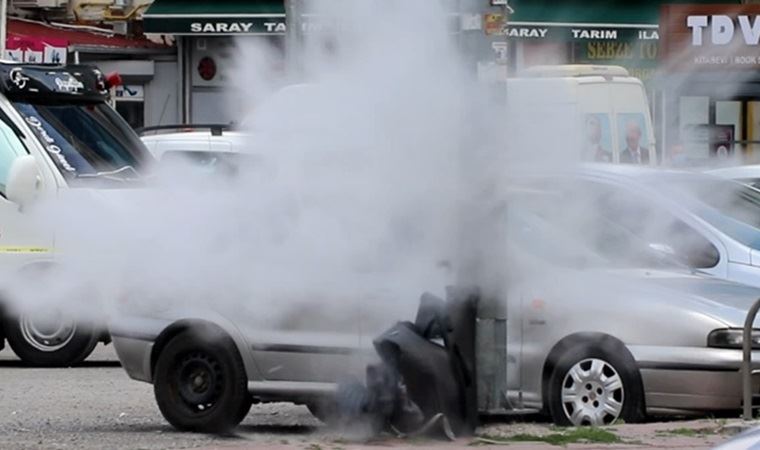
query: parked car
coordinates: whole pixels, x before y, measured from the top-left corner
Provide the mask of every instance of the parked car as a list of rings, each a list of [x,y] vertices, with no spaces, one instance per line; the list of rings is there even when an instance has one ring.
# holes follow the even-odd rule
[[[755,188],[760,188],[760,165],[740,165],[738,166],[723,167],[721,168],[708,170],[704,173],[719,177],[734,180],[746,184]]]
[[[218,124],[188,124],[186,125],[166,125],[146,127],[136,130],[140,136],[142,141],[155,158],[160,161],[165,158],[179,157],[185,155],[200,162],[207,158],[216,154],[229,154],[244,151],[246,140],[245,133],[232,129],[230,125]]]
[[[741,326],[751,303],[760,296],[760,289],[704,275],[614,221],[600,217],[600,228],[585,228],[582,222],[567,224],[562,210],[542,207],[546,202],[561,201],[564,191],[561,177],[535,188],[506,193],[506,217],[497,215],[492,218],[503,223],[509,237],[503,274],[506,317],[506,391],[490,392],[497,384],[479,386],[486,396],[503,399],[499,412],[506,410],[546,410],[558,425],[608,424],[620,419],[636,422],[646,414],[689,413],[740,409]],[[216,431],[236,426],[250,409],[252,401],[288,401],[306,404],[319,416],[319,405],[335,391],[337,381],[362,374],[367,363],[376,359],[370,341],[398,319],[409,318],[409,305],[377,301],[360,301],[358,294],[352,302],[292,301],[272,312],[270,299],[249,300],[226,306],[143,310],[126,302],[124,314],[111,328],[115,349],[127,373],[134,379],[153,383],[157,402],[165,418],[179,430]],[[500,358],[497,354],[480,349],[477,358]],[[607,171],[588,169],[589,176]]]
[[[670,254],[685,264],[712,276],[760,287],[760,191],[739,183],[705,174],[673,170],[661,170],[635,167],[588,164],[575,170],[537,175],[534,181],[536,185],[549,183],[557,189],[566,191],[565,198],[584,198],[589,200],[584,204],[594,206],[579,213],[594,211],[623,226],[663,252]]]
[[[25,64],[2,62],[0,68],[0,216],[3,226],[0,236],[0,261],[3,283],[23,278],[38,286],[45,283],[46,277],[55,266],[55,254],[61,244],[60,236],[56,236],[56,223],[52,222],[44,226],[31,220],[26,212],[35,201],[57,199],[67,195],[91,195],[96,191],[105,198],[116,191],[142,185],[141,177],[152,165],[153,159],[128,125],[107,103],[109,89],[115,78],[104,76],[97,68],[84,65]],[[7,284],[3,284],[3,300],[0,304],[0,349],[6,340],[22,360],[32,365],[69,366],[85,359],[99,341],[109,340],[104,323],[90,323],[67,316],[65,305],[34,308],[26,298],[8,298]]]

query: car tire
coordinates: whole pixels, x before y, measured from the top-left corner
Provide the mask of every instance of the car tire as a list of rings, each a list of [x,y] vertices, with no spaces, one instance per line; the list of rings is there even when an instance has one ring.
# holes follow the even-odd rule
[[[606,425],[621,419],[631,423],[642,421],[644,414],[644,394],[640,375],[635,362],[626,349],[620,344],[608,341],[600,341],[575,345],[561,354],[555,365],[548,382],[548,408],[554,423],[561,426]]]
[[[247,389],[247,377],[242,360],[233,341],[220,330],[213,328],[185,330],[173,337],[159,354],[154,373],[154,393],[159,409],[166,420],[178,430],[209,433],[225,433],[231,431],[244,419],[252,406],[252,399]]]
[[[26,314],[21,314],[7,317],[3,325],[7,341],[14,352],[22,361],[29,365],[39,367],[68,367],[81,363],[91,354],[98,342],[98,335],[92,326],[72,320],[68,320],[60,318],[44,322],[34,315]]]

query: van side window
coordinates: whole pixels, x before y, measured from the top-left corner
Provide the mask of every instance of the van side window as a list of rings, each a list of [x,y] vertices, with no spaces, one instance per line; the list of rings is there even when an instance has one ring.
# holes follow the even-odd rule
[[[14,160],[18,157],[29,153],[19,137],[12,124],[5,114],[0,111],[0,191],[4,194],[10,171],[11,166]]]
[[[639,194],[605,184],[588,182],[585,187],[589,192],[594,192],[599,213],[608,220],[618,224],[647,243],[652,251],[663,253],[693,268],[704,269],[715,267],[720,261],[720,253],[716,246],[696,230],[665,209],[648,200]]]

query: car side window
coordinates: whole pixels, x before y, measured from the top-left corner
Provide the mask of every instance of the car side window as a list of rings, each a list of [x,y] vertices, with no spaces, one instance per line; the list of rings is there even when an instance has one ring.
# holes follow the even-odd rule
[[[666,209],[647,199],[643,195],[615,186],[605,184],[589,182],[584,188],[587,194],[593,195],[598,206],[599,213],[607,220],[617,224],[648,243],[650,250],[667,254],[692,268],[705,269],[715,267],[720,261],[720,253],[716,246],[699,232]]]
[[[18,157],[28,153],[23,143],[18,135],[19,131],[15,130],[8,118],[0,111],[0,191],[4,194],[13,161]]]

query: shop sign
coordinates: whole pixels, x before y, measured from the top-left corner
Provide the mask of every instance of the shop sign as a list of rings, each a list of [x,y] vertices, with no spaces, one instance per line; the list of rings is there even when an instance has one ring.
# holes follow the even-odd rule
[[[505,22],[505,15],[498,13],[489,13],[484,15],[484,21],[483,28],[486,35],[492,35],[501,34],[504,32]]]
[[[228,17],[212,18],[186,17],[166,19],[153,19],[146,17],[145,31],[150,33],[153,28],[165,34],[196,35],[266,34],[284,34],[286,30],[285,17],[271,16],[273,17],[252,17],[248,18]]]
[[[144,101],[144,87],[141,85],[119,85],[114,88],[114,96],[117,100],[124,101]]]
[[[611,65],[610,64],[623,66],[634,76],[645,81],[653,77],[657,69],[659,45],[657,41],[638,40],[626,41],[615,41],[595,40],[597,41],[575,42],[573,54],[575,63]]]
[[[687,70],[702,69],[706,70],[739,69],[757,70],[760,66],[760,5],[746,4],[744,5],[667,5],[662,8],[661,27],[663,34],[662,59],[667,70]]]
[[[508,22],[504,31],[508,37],[518,39],[564,41],[571,41],[575,42],[604,40],[609,41],[616,41],[621,40],[628,41],[632,40],[653,41],[659,40],[660,34],[655,26],[646,26],[638,27],[622,26],[618,27],[614,26],[605,27],[599,26],[575,26],[571,24],[561,26],[556,24],[548,23],[540,25],[517,22]]]

